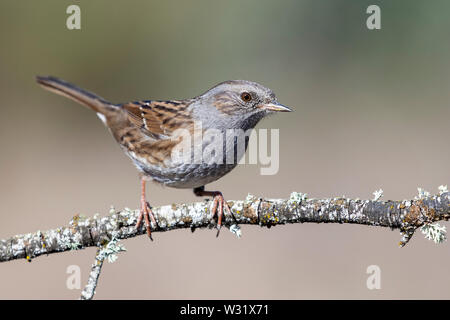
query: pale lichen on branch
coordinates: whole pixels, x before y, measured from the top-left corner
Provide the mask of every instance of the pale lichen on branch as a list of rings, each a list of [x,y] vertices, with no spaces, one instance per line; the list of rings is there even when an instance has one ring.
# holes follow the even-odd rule
[[[417,198],[412,200],[393,201],[367,200],[344,198],[311,199],[302,193],[293,192],[288,199],[263,199],[250,195],[243,201],[228,201],[235,219],[227,215],[223,224],[240,237],[241,231],[238,225],[251,224],[269,227],[289,223],[347,223],[386,227],[400,230],[403,235],[401,246],[407,243],[417,228],[430,225],[440,220],[448,220],[450,216],[450,194],[446,188],[441,186],[437,195],[429,195],[422,190]],[[68,226],[16,236],[0,241],[0,262],[24,258],[30,260],[41,255],[90,247],[102,247],[113,239],[124,239],[144,234],[144,227],[137,231],[134,227],[139,211],[127,209],[119,211],[112,209],[108,215],[103,217],[96,215],[92,217],[75,216]],[[210,219],[211,201],[188,204],[174,204],[153,209],[157,224],[152,232],[160,232],[183,228],[215,228],[215,222]],[[444,239],[440,234],[445,231],[441,228],[431,228],[437,234],[434,239]],[[377,192],[374,198],[379,198],[381,192]],[[433,237],[429,232],[429,237]]]
[[[95,294],[95,290],[97,286],[99,277],[101,272],[104,261],[106,260],[110,263],[114,263],[118,258],[117,254],[121,252],[126,251],[125,247],[119,243],[120,240],[114,237],[110,241],[105,244],[100,248],[97,249],[95,260],[91,267],[91,271],[88,280],[87,284],[81,294],[80,300],[91,300]]]
[[[239,225],[250,224],[266,227],[290,223],[346,223],[385,227],[399,230],[403,236],[399,244],[404,246],[419,227],[427,239],[440,243],[446,239],[446,229],[435,222],[450,219],[450,194],[446,186],[440,186],[438,194],[433,196],[419,187],[419,195],[412,200],[392,201],[393,200],[381,201],[383,193],[381,189],[375,192],[372,200],[351,199],[345,197],[321,199],[310,199],[303,193],[293,192],[288,199],[262,199],[249,194],[244,201],[228,201],[233,216],[225,215],[224,225],[237,236],[242,236]],[[86,286],[81,295],[81,299],[92,299],[95,291],[104,261],[115,262],[118,253],[125,250],[119,240],[146,234],[143,226],[137,231],[135,227],[139,211],[126,208],[120,211],[111,208],[109,215],[102,217],[97,213],[92,217],[74,216],[68,226],[16,236],[0,241],[0,262],[24,258],[29,261],[41,255],[93,247],[97,247],[97,254]],[[152,225],[154,232],[161,232],[184,228],[214,228],[217,222],[211,220],[211,201],[188,204],[174,204],[151,209],[158,225]]]

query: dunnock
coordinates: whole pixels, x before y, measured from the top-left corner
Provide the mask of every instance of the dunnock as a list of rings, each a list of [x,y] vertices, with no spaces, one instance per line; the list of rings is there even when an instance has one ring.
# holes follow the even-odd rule
[[[110,131],[123,150],[132,160],[140,172],[141,180],[141,211],[135,228],[139,228],[144,220],[147,233],[151,239],[151,220],[156,225],[156,221],[146,200],[145,191],[146,180],[151,180],[173,188],[193,188],[196,196],[213,196],[212,216],[217,216],[217,226],[220,231],[224,209],[231,215],[231,211],[221,192],[217,191],[205,191],[204,186],[220,178],[232,170],[245,152],[246,145],[234,158],[237,146],[233,136],[233,142],[223,147],[223,153],[218,152],[214,161],[199,161],[178,162],[172,160],[172,151],[186,138],[175,134],[182,129],[195,135],[197,124],[201,125],[201,131],[212,129],[224,134],[229,130],[237,130],[247,131],[253,129],[262,118],[274,112],[287,112],[292,110],[278,103],[274,94],[271,90],[255,82],[236,80],[222,82],[201,95],[191,99],[162,101],[147,100],[120,104],[113,104],[96,95],[57,78],[37,76],[37,82],[46,89],[69,98],[94,110]],[[213,139],[200,143],[203,149],[210,144],[220,143],[219,151],[223,144],[223,139]],[[229,153],[233,153],[234,162],[223,161]]]

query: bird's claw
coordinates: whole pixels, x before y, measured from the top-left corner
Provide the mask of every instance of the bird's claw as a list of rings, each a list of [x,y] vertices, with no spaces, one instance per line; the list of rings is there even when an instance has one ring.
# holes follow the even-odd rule
[[[157,227],[157,223],[150,206],[148,202],[143,201],[141,204],[141,208],[139,216],[136,224],[136,228],[138,231],[143,221],[146,228],[146,232],[150,239],[153,241],[153,239],[151,233],[151,221]]]
[[[216,226],[218,230],[216,236],[217,237],[218,237],[222,226],[222,220],[224,216],[224,211],[225,209],[226,213],[234,217],[228,204],[225,200],[221,192],[216,192],[213,199],[213,206],[211,211],[212,213],[212,220],[217,214],[217,226]]]

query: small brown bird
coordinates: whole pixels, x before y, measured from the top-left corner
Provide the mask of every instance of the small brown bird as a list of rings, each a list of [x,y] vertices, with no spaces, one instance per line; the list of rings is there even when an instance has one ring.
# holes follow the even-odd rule
[[[225,209],[231,216],[231,211],[221,192],[217,191],[205,191],[204,186],[222,177],[233,169],[244,154],[247,144],[242,149],[237,146],[237,140],[233,135],[231,143],[223,143],[231,139],[225,134],[230,130],[247,131],[253,129],[262,118],[274,112],[288,112],[293,110],[278,103],[274,94],[271,90],[257,83],[243,80],[225,81],[215,86],[203,94],[192,99],[161,101],[148,100],[118,104],[111,103],[96,95],[55,77],[47,77],[37,76],[37,82],[48,90],[71,99],[94,110],[110,131],[125,153],[131,158],[141,175],[141,210],[136,226],[138,230],[144,220],[147,233],[151,239],[151,221],[157,225],[150,206],[146,200],[145,189],[147,179],[175,188],[193,188],[196,196],[213,196],[212,215],[217,217],[217,227],[219,233]],[[181,129],[195,136],[198,126],[201,132],[213,129],[225,138],[223,139],[206,139],[200,143],[200,151],[213,147],[221,152],[212,152],[208,161],[175,161],[172,153],[182,143],[186,143],[186,137],[178,134]],[[186,158],[193,160],[195,151]],[[233,162],[229,161],[228,154],[232,154]]]

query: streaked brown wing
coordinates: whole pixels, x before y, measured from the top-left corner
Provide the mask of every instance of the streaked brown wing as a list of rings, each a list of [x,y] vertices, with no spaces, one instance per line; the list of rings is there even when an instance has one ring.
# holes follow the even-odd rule
[[[186,128],[191,127],[193,122],[190,114],[187,110],[190,101],[140,101],[123,104],[122,106],[128,113],[130,122],[142,129],[145,134],[153,137],[156,136],[169,136],[174,131],[179,128]]]

